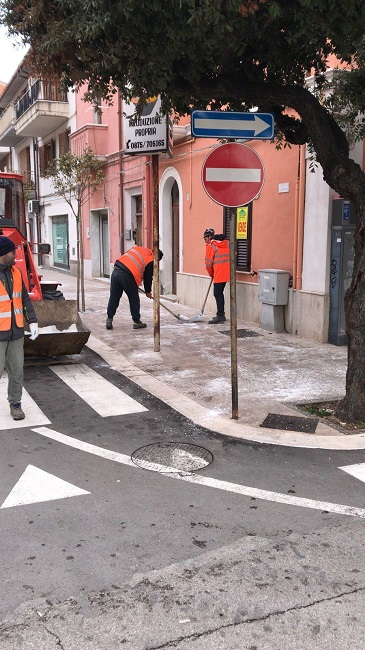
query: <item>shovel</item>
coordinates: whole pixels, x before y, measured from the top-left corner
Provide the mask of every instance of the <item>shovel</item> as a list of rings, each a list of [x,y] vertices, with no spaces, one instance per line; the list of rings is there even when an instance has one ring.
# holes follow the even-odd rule
[[[181,320],[185,322],[190,322],[190,323],[199,321],[202,317],[203,316],[205,307],[209,293],[210,290],[213,282],[213,278],[211,278],[207,292],[201,309],[199,313],[197,315],[190,319],[185,317],[185,316],[178,315]]]

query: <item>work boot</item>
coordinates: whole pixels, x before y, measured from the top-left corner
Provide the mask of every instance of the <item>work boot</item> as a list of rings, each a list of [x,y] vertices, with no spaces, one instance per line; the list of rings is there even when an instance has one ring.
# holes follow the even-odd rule
[[[108,317],[106,320],[106,329],[108,330],[112,330],[113,328],[113,319]]]
[[[21,403],[10,403],[10,413],[13,419],[16,420],[21,420],[25,418],[25,415],[21,407]]]
[[[226,320],[226,318],[224,314],[219,315],[218,313],[217,315],[210,320],[209,319],[208,324],[217,324],[224,323]]]
[[[133,329],[142,329],[147,327],[148,326],[144,323],[140,321],[136,322],[134,322],[133,327]]]

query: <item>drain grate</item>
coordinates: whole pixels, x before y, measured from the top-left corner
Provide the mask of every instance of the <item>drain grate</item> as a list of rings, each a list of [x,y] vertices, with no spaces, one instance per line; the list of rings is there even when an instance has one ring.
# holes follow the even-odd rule
[[[246,329],[237,329],[237,338],[246,338],[262,336],[262,335],[254,331]],[[221,330],[220,333],[223,334],[230,336],[230,330]]]
[[[260,426],[266,428],[286,430],[309,433],[315,433],[318,422],[318,418],[312,418],[291,416],[269,413]]]
[[[205,467],[212,463],[213,459],[213,454],[206,449],[202,447],[185,443],[157,443],[139,448],[130,456],[134,464],[144,469],[160,472],[191,472]]]

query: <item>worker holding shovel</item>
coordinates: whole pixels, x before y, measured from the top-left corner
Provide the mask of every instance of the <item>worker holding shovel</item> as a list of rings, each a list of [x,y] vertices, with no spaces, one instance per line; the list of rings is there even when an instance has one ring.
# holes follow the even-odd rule
[[[140,320],[140,301],[138,288],[143,282],[146,296],[152,299],[153,259],[153,251],[147,248],[138,246],[134,246],[116,260],[111,278],[110,295],[107,310],[106,329],[110,330],[113,329],[113,318],[119,305],[123,292],[125,292],[129,301],[130,310],[133,322],[133,329],[139,329],[146,328],[147,325]],[[163,253],[159,249],[159,261],[163,258]]]
[[[215,317],[208,321],[209,324],[217,324],[226,322],[225,310],[224,289],[226,284],[230,279],[230,251],[228,242],[223,235],[216,235],[213,229],[209,228],[204,231],[203,237],[206,244],[206,248],[205,261],[206,269],[209,275],[213,280],[214,287],[213,292],[217,307],[217,312]]]

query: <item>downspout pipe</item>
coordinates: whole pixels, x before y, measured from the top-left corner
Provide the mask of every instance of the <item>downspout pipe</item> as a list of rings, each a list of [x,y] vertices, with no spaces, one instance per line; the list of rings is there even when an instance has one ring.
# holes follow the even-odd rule
[[[123,163],[123,154],[122,150],[123,144],[123,130],[122,107],[122,99],[119,89],[118,92],[118,138],[119,160],[119,233],[119,239],[120,243],[119,246],[121,254],[124,254],[125,250],[125,243],[124,234],[125,230],[124,225],[124,186]]]
[[[35,187],[36,199],[40,200],[39,174],[39,151],[37,138],[33,137],[33,157],[34,173]],[[36,234],[37,242],[41,242],[41,236],[39,220],[39,213],[36,217]],[[41,266],[43,262],[43,255],[38,253],[38,245],[37,247],[38,266]]]
[[[300,291],[302,284],[303,243],[304,233],[304,218],[305,196],[305,183],[306,179],[305,156],[305,145],[300,145],[298,159],[298,173],[295,188],[295,218],[294,231],[293,254],[293,289]]]
[[[297,266],[295,282],[296,288],[299,291],[302,287],[303,254],[304,228],[305,200],[306,178],[306,159],[305,155],[306,151],[306,145],[300,145],[300,156],[299,165],[300,169],[299,178],[298,214],[298,225],[297,248],[296,254]]]

